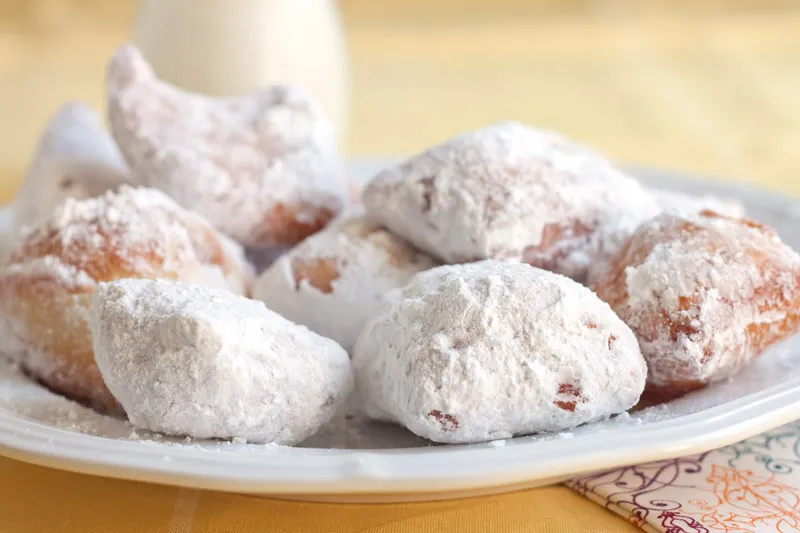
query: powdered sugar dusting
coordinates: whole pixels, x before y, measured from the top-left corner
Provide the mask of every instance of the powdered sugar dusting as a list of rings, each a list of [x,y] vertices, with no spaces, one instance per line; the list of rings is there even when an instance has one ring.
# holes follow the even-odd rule
[[[3,271],[4,275],[27,277],[34,279],[41,278],[50,278],[63,286],[68,290],[92,289],[97,282],[84,271],[74,265],[62,262],[58,257],[51,255],[33,258],[23,263],[12,263],[6,266]]]
[[[282,446],[253,444],[235,445],[227,441],[175,438],[139,429],[135,429],[125,420],[102,415],[51,392],[25,377],[16,366],[0,359],[0,414],[18,417],[61,430],[130,442],[149,447],[158,446],[189,448],[221,455],[249,453],[258,454],[279,452]],[[747,372],[740,373],[732,378],[667,403],[631,413],[623,413],[614,417],[557,433],[543,433],[539,435],[505,440],[506,446],[515,446],[537,440],[579,438],[588,434],[602,432],[613,432],[625,427],[649,425],[698,412],[777,386],[800,372],[800,358],[796,357],[800,346],[800,337],[795,337],[786,343],[771,349],[768,354],[750,364]],[[358,415],[336,416],[314,436],[301,443],[300,447],[347,449],[377,449],[427,447],[433,444],[429,441],[416,436],[401,426],[370,421]]]
[[[800,257],[767,229],[750,222],[726,218],[705,212],[687,216],[663,215],[642,226],[625,249],[611,263],[609,272],[594,288],[636,332],[650,369],[649,382],[657,387],[676,390],[726,378],[771,344],[795,332],[800,321]]]
[[[360,209],[354,209],[321,232],[308,238],[281,258],[259,277],[253,292],[254,297],[264,301],[269,308],[297,323],[303,324],[320,334],[332,338],[350,350],[366,322],[382,307],[385,293],[402,286],[411,275],[435,266],[435,262],[427,255],[416,250],[401,239],[363,218]]]
[[[156,79],[150,67],[132,45],[121,47],[111,61],[108,74],[109,114],[112,131],[126,158],[143,183],[162,189],[184,206],[200,213],[222,231],[245,245],[283,244],[296,242],[324,226],[347,202],[348,188],[343,176],[331,127],[317,104],[302,90],[288,86],[274,86],[239,98],[217,99],[184,92]]]
[[[249,290],[253,274],[240,247],[220,234],[199,216],[183,209],[160,191],[124,186],[100,196],[84,200],[67,199],[44,225],[26,234],[13,250],[0,274],[0,336],[3,340],[2,351],[6,356],[21,362],[26,369],[54,389],[66,395],[83,400],[102,410],[118,412],[119,406],[106,388],[94,362],[91,339],[87,324],[87,315],[90,298],[97,282],[129,277],[178,279],[224,288],[241,294]]]
[[[122,444],[156,449],[163,452],[164,461],[170,461],[173,448],[205,452],[224,461],[227,457],[245,454],[263,455],[286,452],[282,446],[249,444],[235,445],[225,441],[173,438],[143,430],[134,430],[139,440],[131,440],[133,429],[128,422],[96,413],[48,390],[24,376],[15,366],[7,363],[0,357],[0,416],[26,420],[43,427],[119,440]],[[694,413],[779,387],[800,373],[800,336],[795,336],[783,344],[771,347],[768,352],[748,365],[746,371],[666,404],[636,412],[620,414],[606,421],[599,421],[559,433],[550,433],[507,440],[507,446],[512,447],[546,439],[581,439],[597,432],[616,432],[627,427],[636,426],[647,428],[660,422]],[[299,445],[321,448],[379,449],[384,448],[409,448],[431,446],[431,442],[417,437],[399,425],[370,422],[358,416],[341,416],[334,419],[316,435]],[[759,219],[776,227],[785,241],[795,247],[800,245],[797,221],[800,213],[796,203],[782,203],[757,195],[747,195],[747,210],[758,214]],[[699,188],[694,182],[682,180],[670,181],[656,177],[651,180],[653,185],[660,187],[674,187],[696,192]],[[9,240],[3,237],[10,231],[10,212],[0,208],[0,247],[9,248]],[[723,185],[715,185],[717,193],[724,196]],[[2,335],[4,347],[10,339]],[[488,444],[470,445],[470,447],[488,446]]]
[[[446,262],[455,263],[487,258],[522,260],[582,280],[589,264],[599,257],[613,253],[636,226],[658,212],[655,202],[636,181],[620,172],[603,157],[553,132],[537,130],[514,122],[504,122],[461,135],[380,173],[366,187],[363,198],[369,217]]]
[[[691,216],[705,210],[709,210],[729,217],[738,218],[745,216],[744,204],[737,199],[717,196],[708,194],[693,194],[652,188],[647,190],[652,196],[661,212],[682,216]],[[606,275],[608,264],[615,251],[620,249],[627,238],[636,231],[640,222],[631,218],[627,218],[629,224],[621,224],[612,229],[609,239],[612,245],[608,247],[609,253],[600,254],[596,256],[589,266],[586,284],[592,286]]]
[[[58,241],[50,252],[72,266],[76,275],[94,275],[94,279],[104,280],[101,272],[110,266],[89,264],[93,262],[116,261],[123,272],[140,277],[163,277],[227,288],[238,293],[245,293],[251,280],[252,272],[241,248],[230,240],[214,231],[200,216],[180,208],[175,202],[156,189],[124,187],[117,192],[108,192],[102,196],[86,200],[67,199],[54,213],[51,218],[42,228],[30,235],[25,246],[11,261],[34,268],[37,263],[28,261],[27,251],[42,248],[55,237]]]
[[[229,292],[188,284],[159,281],[126,279],[100,285],[94,294],[90,317],[96,359],[106,384],[123,406],[134,426],[173,435],[185,435],[202,438],[232,438],[237,445],[247,441],[295,444],[313,434],[339,410],[353,386],[349,356],[338,344],[291,323],[266,308],[263,303],[237,296]]]
[[[86,105],[76,101],[64,105],[51,117],[38,143],[33,160],[14,202],[14,227],[16,233],[38,226],[50,216],[54,208],[66,198],[82,199],[92,197],[130,181],[128,169],[114,141],[102,126],[96,113]]]
[[[364,328],[352,356],[358,388],[367,415],[377,419],[400,422],[415,433],[438,442],[471,442],[500,439],[543,431],[558,431],[624,411],[636,403],[645,385],[646,369],[634,334],[613,312],[588,289],[564,277],[520,263],[488,260],[464,265],[439,267],[413,276],[405,287],[390,296],[391,304]]]

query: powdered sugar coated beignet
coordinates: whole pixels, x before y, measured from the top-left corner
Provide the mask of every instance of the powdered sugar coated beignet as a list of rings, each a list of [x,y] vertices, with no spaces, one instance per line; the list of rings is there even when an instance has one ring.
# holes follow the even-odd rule
[[[109,115],[112,132],[128,162],[144,184],[162,189],[182,205],[203,215],[219,229],[246,246],[283,245],[296,243],[325,226],[346,204],[349,186],[343,176],[331,126],[324,117],[320,107],[301,90],[290,86],[275,86],[237,98],[220,99],[187,93],[158,80],[147,63],[132,45],[122,47],[111,60],[108,75]]]
[[[658,212],[655,202],[636,181],[620,172],[601,156],[554,133],[535,129],[513,122],[504,122],[461,135],[380,173],[365,188],[363,199],[369,217],[426,251],[449,263],[459,263],[488,258],[520,260],[582,281],[590,263],[614,252],[635,227]]]
[[[118,191],[80,201],[67,199],[44,225],[26,235],[11,253],[7,263],[0,273],[0,336],[4,353],[22,364],[30,373],[55,390],[69,397],[87,402],[101,410],[120,410],[104,384],[95,365],[87,322],[87,314],[92,294],[99,282],[131,277],[175,279],[223,288],[239,293],[247,292],[252,280],[252,273],[240,247],[219,233],[198,215],[185,210],[158,190],[122,186]]]
[[[668,398],[728,377],[772,344],[794,333],[800,323],[800,257],[777,237],[772,230],[745,219],[732,219],[707,211],[687,216],[664,214],[643,225],[612,261],[607,274],[595,284],[594,289],[636,333],[649,367],[649,389]]]
[[[25,228],[35,228],[49,218],[57,205],[67,198],[85,199],[130,182],[129,171],[114,141],[101,124],[98,115],[87,105],[77,102],[72,102],[64,105],[51,117],[38,143],[33,160],[13,204],[13,222],[17,234]]]
[[[485,441],[544,431],[558,431],[624,411],[637,402],[646,382],[646,367],[633,333],[609,308],[588,289],[567,278],[520,263],[489,260],[465,265],[437,267],[412,277],[406,287],[390,295],[393,303],[367,324],[357,342],[353,357],[358,391],[367,415],[377,419],[398,422],[417,434],[435,441],[451,443]]]
[[[321,232],[309,237],[287,254],[282,257],[260,276],[254,288],[254,297],[264,301],[268,307],[293,321],[307,326],[317,333],[332,338],[350,351],[367,320],[373,317],[382,306],[385,293],[402,286],[411,275],[436,266],[433,260],[398,237],[368,221],[358,214],[362,210],[354,210],[352,214],[343,217]]]
[[[185,435],[200,438],[244,438],[250,441],[296,444],[314,433],[337,412],[352,388],[352,375],[348,353],[333,341],[292,323],[270,311],[261,303],[224,291],[187,284],[159,281],[125,279],[100,285],[95,292],[91,307],[90,322],[97,362],[107,385],[123,406],[134,426],[175,435]]]
[[[730,217],[739,218],[745,216],[745,207],[741,202],[735,199],[708,195],[696,195],[680,192],[655,189],[648,189],[661,212],[668,213],[679,216],[691,216],[706,210],[715,212]],[[586,284],[591,286],[605,276],[613,255],[605,255],[596,260],[589,266]],[[639,227],[633,227],[625,238],[635,231]]]

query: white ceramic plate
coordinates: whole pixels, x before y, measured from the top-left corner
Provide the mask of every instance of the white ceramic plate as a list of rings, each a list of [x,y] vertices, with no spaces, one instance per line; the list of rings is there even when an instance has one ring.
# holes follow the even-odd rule
[[[399,427],[342,419],[298,448],[204,441],[183,441],[135,431],[125,422],[101,416],[40,388],[10,368],[0,366],[0,453],[24,461],[77,472],[190,487],[302,499],[350,501],[391,501],[436,499],[490,493],[551,483],[592,471],[701,452],[743,439],[800,417],[800,335],[769,351],[738,377],[668,404],[582,427],[567,433],[525,437],[474,445],[437,446],[416,437]],[[648,185],[679,191],[737,197],[745,202],[750,216],[774,226],[788,244],[800,250],[800,202],[738,184],[694,181],[655,171],[633,171]],[[359,179],[372,175],[381,162],[362,161],[353,163],[352,174]]]

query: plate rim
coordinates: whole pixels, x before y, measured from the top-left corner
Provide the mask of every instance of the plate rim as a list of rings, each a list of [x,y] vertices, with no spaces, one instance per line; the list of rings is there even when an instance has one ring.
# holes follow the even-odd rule
[[[694,413],[666,420],[594,433],[572,439],[519,437],[531,441],[498,448],[489,443],[382,450],[315,449],[283,447],[275,454],[224,454],[159,443],[144,446],[138,441],[127,441],[83,434],[49,426],[0,412],[0,454],[23,461],[75,472],[179,486],[246,493],[295,495],[299,494],[430,493],[503,486],[543,478],[565,478],[626,465],[619,457],[628,453],[636,453],[636,464],[700,453],[725,446],[800,418],[800,375],[779,385]],[[534,446],[536,455],[550,454],[547,461],[527,461]],[[232,468],[230,458],[252,458]],[[623,446],[607,449],[604,445],[621,441]],[[442,467],[441,456],[449,457],[447,468]],[[392,468],[387,470],[382,462],[391,458]],[[187,461],[196,467],[190,471],[182,468]],[[682,435],[677,438],[668,434],[678,429]],[[197,470],[197,462],[205,462],[205,469]],[[670,445],[658,448],[651,445],[665,442]],[[649,443],[648,452],[642,453],[641,446]],[[286,461],[290,454],[295,461]]]

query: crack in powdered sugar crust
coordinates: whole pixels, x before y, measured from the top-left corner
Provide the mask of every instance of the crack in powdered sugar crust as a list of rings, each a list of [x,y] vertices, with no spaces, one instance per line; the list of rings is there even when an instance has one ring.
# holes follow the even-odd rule
[[[254,297],[265,302],[268,307],[294,322],[305,325],[317,333],[332,338],[350,351],[366,322],[375,316],[384,303],[384,295],[389,291],[401,287],[411,275],[435,266],[433,259],[387,231],[364,219],[361,209],[353,209],[324,230],[308,238],[277,261],[258,278],[253,293]]]
[[[51,117],[38,143],[33,160],[13,204],[13,225],[16,233],[39,226],[50,216],[57,205],[67,198],[85,199],[100,194],[130,181],[129,171],[114,141],[101,124],[98,115],[88,106],[79,102],[73,102],[64,105]]]
[[[707,211],[684,216],[665,214],[644,224],[611,262],[608,273],[595,285],[595,289],[635,331],[650,369],[649,380],[653,388],[669,393],[677,393],[728,377],[770,345],[794,333],[800,322],[800,257],[767,228],[750,221],[728,218]]]
[[[143,183],[162,189],[184,206],[200,213],[223,232],[246,245],[270,244],[264,234],[269,232],[273,210],[285,217],[294,217],[300,225],[322,224],[318,218],[332,216],[346,203],[348,192],[336,147],[334,134],[321,109],[304,91],[291,86],[274,86],[237,98],[213,98],[185,92],[158,80],[136,48],[127,45],[120,48],[110,63],[108,74],[109,118],[112,132],[129,163]]]
[[[243,438],[253,442],[298,443],[314,433],[340,409],[352,388],[352,373],[347,352],[333,341],[292,323],[267,309],[263,303],[218,290],[174,282],[126,279],[98,286],[92,302],[90,322],[98,365],[108,386],[124,407],[132,423],[140,428],[176,435],[185,435],[198,438]]]
[[[368,417],[401,423],[415,433],[435,441],[451,443],[485,441],[544,431],[558,431],[625,411],[637,402],[645,384],[646,368],[636,340],[630,329],[590,290],[565,277],[516,262],[487,260],[463,265],[439,267],[413,276],[404,288],[390,293],[390,305],[366,326],[358,340],[353,357],[358,391]]]
[[[599,256],[613,254],[636,226],[659,212],[655,202],[636,181],[619,171],[603,157],[553,132],[539,130],[514,122],[502,122],[454,138],[404,162],[383,171],[366,187],[363,197],[368,216],[450,264],[488,258],[521,260],[579,279],[584,277],[589,264]]]

